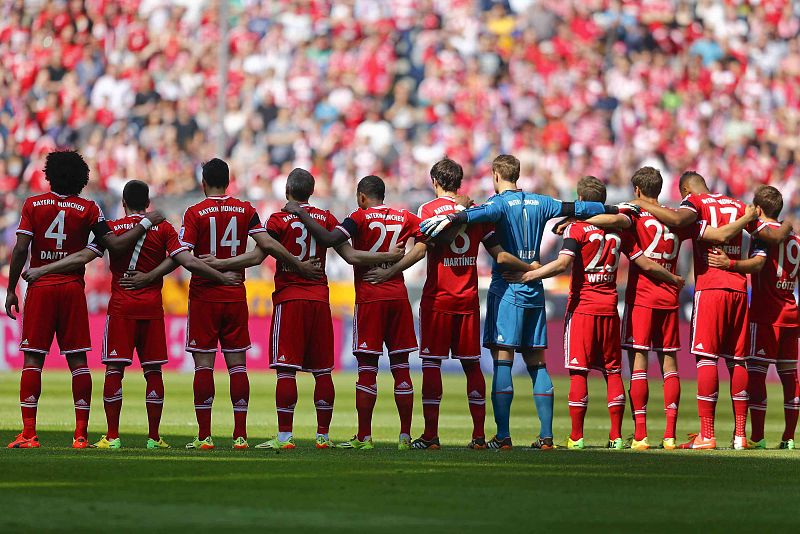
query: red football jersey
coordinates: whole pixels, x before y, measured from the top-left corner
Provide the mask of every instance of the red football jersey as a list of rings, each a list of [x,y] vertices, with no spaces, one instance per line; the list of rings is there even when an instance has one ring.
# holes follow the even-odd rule
[[[90,231],[97,237],[101,237],[110,231],[100,208],[94,201],[85,199],[76,195],[64,196],[49,192],[28,198],[23,205],[20,222],[17,232],[32,236],[30,266],[34,268],[49,264],[81,250],[87,246]],[[54,285],[76,280],[82,282],[85,270],[83,268],[70,273],[46,275],[37,280],[34,285]]]
[[[632,218],[633,223],[629,230],[621,234],[626,247],[632,250],[634,242],[644,256],[659,264],[674,275],[676,271],[678,254],[683,241],[692,237],[693,227],[683,228],[673,230],[666,226],[647,211],[642,211],[639,215]],[[635,263],[630,264],[626,293],[626,304],[658,309],[678,309],[678,290],[677,286],[647,277]]]
[[[266,224],[266,229],[271,236],[282,244],[289,252],[302,261],[306,261],[312,258],[316,258],[321,262],[324,273],[327,248],[318,245],[310,233],[297,216],[284,212],[279,212],[271,215]],[[274,279],[275,289],[272,299],[274,305],[291,300],[303,300],[329,302],[329,290],[326,275],[318,280],[310,280],[297,274],[278,260]],[[328,230],[334,229],[339,223],[335,216],[328,211],[317,208],[308,204],[300,205],[317,221]]]
[[[565,254],[574,256],[568,306],[568,311],[593,315],[617,315],[617,297],[616,280],[620,257],[623,252],[633,260],[643,253],[634,243],[632,249],[627,249],[628,244],[624,243],[620,235],[614,232],[603,230],[584,222],[576,222],[569,225],[565,231],[563,247],[559,254]]]
[[[255,209],[249,202],[236,199],[229,196],[210,197],[188,208],[185,213],[179,237],[181,242],[193,250],[196,256],[211,254],[221,259],[226,259],[246,253],[248,235],[266,231],[262,225]],[[225,286],[194,274],[191,278],[189,298],[214,302],[237,302],[246,300],[246,291],[243,283],[236,286]],[[244,270],[239,271],[244,280]]]
[[[375,252],[387,252],[399,245],[405,245],[410,238],[420,241],[424,237],[419,228],[420,218],[406,210],[400,210],[382,205],[365,209],[356,209],[338,227],[351,239],[354,249]],[[407,299],[408,297],[402,273],[381,284],[373,284],[363,281],[363,277],[370,268],[354,266],[354,275],[356,298],[356,303],[363,303],[384,300]]]
[[[477,224],[465,226],[450,245],[430,247],[428,251],[426,281],[423,289],[421,306],[437,311],[456,313],[472,312],[479,308],[477,265],[478,252],[480,243],[491,237],[494,232],[492,225]],[[418,215],[422,220],[438,215],[447,215],[462,208],[452,198],[441,197],[423,204],[419,209]]]
[[[158,267],[167,255],[172,256],[189,249],[179,242],[177,233],[172,225],[164,221],[157,225],[153,225],[136,243],[131,251],[120,255],[110,254],[110,269],[112,273],[112,291],[108,306],[108,315],[140,319],[149,319],[163,316],[162,294],[163,278],[149,286],[138,290],[126,290],[120,287],[119,282],[127,271],[149,272]],[[108,223],[115,235],[120,235],[131,229],[141,221],[144,215],[134,214]],[[96,241],[88,247],[102,255],[104,248]]]
[[[697,223],[695,227],[693,246],[694,256],[695,290],[714,289],[727,289],[742,292],[747,292],[747,283],[746,276],[742,274],[710,267],[706,260],[709,251],[717,246],[701,240],[703,233],[708,226],[717,228],[731,223],[743,215],[745,210],[745,204],[738,200],[719,194],[704,193],[696,195],[689,195],[683,200],[679,208],[688,209],[697,213]],[[731,259],[738,260],[748,258],[749,240],[745,242],[741,234],[732,239],[726,244],[719,246]],[[752,221],[745,230],[750,234],[756,235],[758,227],[758,221]]]
[[[794,327],[800,325],[800,319],[795,294],[800,266],[800,237],[791,234],[781,245],[768,245],[757,241],[753,255],[763,256],[767,258],[766,263],[760,272],[751,276],[752,288],[750,306],[750,320],[758,323],[786,327]],[[779,223],[762,223],[777,228],[781,228]]]

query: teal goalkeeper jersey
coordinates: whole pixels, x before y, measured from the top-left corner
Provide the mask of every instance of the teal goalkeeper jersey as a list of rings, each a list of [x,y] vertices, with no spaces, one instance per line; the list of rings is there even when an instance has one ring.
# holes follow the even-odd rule
[[[540,260],[540,248],[546,222],[553,218],[567,214],[563,212],[563,202],[548,196],[509,190],[491,197],[483,204],[466,210],[468,224],[483,222],[494,223],[497,239],[505,251],[528,263]],[[544,294],[542,282],[538,281],[528,284],[510,284],[503,279],[501,267],[495,261],[492,271],[492,277],[489,292],[517,306],[529,308],[544,307]],[[606,208],[599,202],[576,201],[575,206],[575,217],[585,218],[604,213]]]

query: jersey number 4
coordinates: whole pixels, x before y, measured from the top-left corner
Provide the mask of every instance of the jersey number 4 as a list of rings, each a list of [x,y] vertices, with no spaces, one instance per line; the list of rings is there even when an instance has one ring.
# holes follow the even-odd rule
[[[67,237],[68,236],[64,233],[65,219],[65,211],[61,210],[53,220],[44,235],[45,238],[54,239],[56,240],[56,249],[60,251],[63,247],[63,244]]]

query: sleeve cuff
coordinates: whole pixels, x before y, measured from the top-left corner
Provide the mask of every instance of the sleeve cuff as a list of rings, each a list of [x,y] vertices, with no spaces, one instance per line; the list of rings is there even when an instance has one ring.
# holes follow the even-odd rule
[[[253,228],[248,231],[248,235],[254,235],[260,233],[266,232],[266,230],[263,226],[259,225],[259,226]]]
[[[104,251],[100,249],[92,244],[87,244],[85,248],[91,251],[97,255],[98,257],[102,257],[104,255]]]
[[[768,255],[766,251],[758,249],[752,252],[751,257],[761,256],[762,257],[767,257]]]
[[[643,251],[640,250],[630,255],[629,258],[630,260],[634,260],[643,255]]]
[[[19,228],[15,231],[17,232],[15,233],[28,235],[32,236],[34,235],[33,232]]]
[[[173,257],[178,254],[184,251],[188,251],[191,249],[187,246],[183,246],[175,250],[168,255],[171,257]]]
[[[563,249],[559,251],[559,255],[566,255],[570,256],[575,257],[575,253],[572,251],[568,249]]]
[[[679,207],[679,209],[686,209],[690,210],[695,213],[697,213],[697,211],[693,206],[685,204],[681,204]]]
[[[351,239],[351,234],[341,225],[337,225],[336,228],[340,230],[346,235],[348,239]]]

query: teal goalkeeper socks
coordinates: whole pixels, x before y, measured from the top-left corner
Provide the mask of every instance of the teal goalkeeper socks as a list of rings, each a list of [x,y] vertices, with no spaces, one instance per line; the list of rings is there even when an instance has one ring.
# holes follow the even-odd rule
[[[536,407],[541,426],[540,437],[544,438],[553,437],[552,425],[553,417],[554,395],[554,387],[548,372],[544,365],[528,367],[527,369],[532,381],[534,402]]]
[[[497,434],[498,439],[502,439],[510,437],[509,421],[510,419],[510,409],[513,399],[512,361],[496,361],[494,365],[494,372],[492,393],[494,417],[497,428]]]

